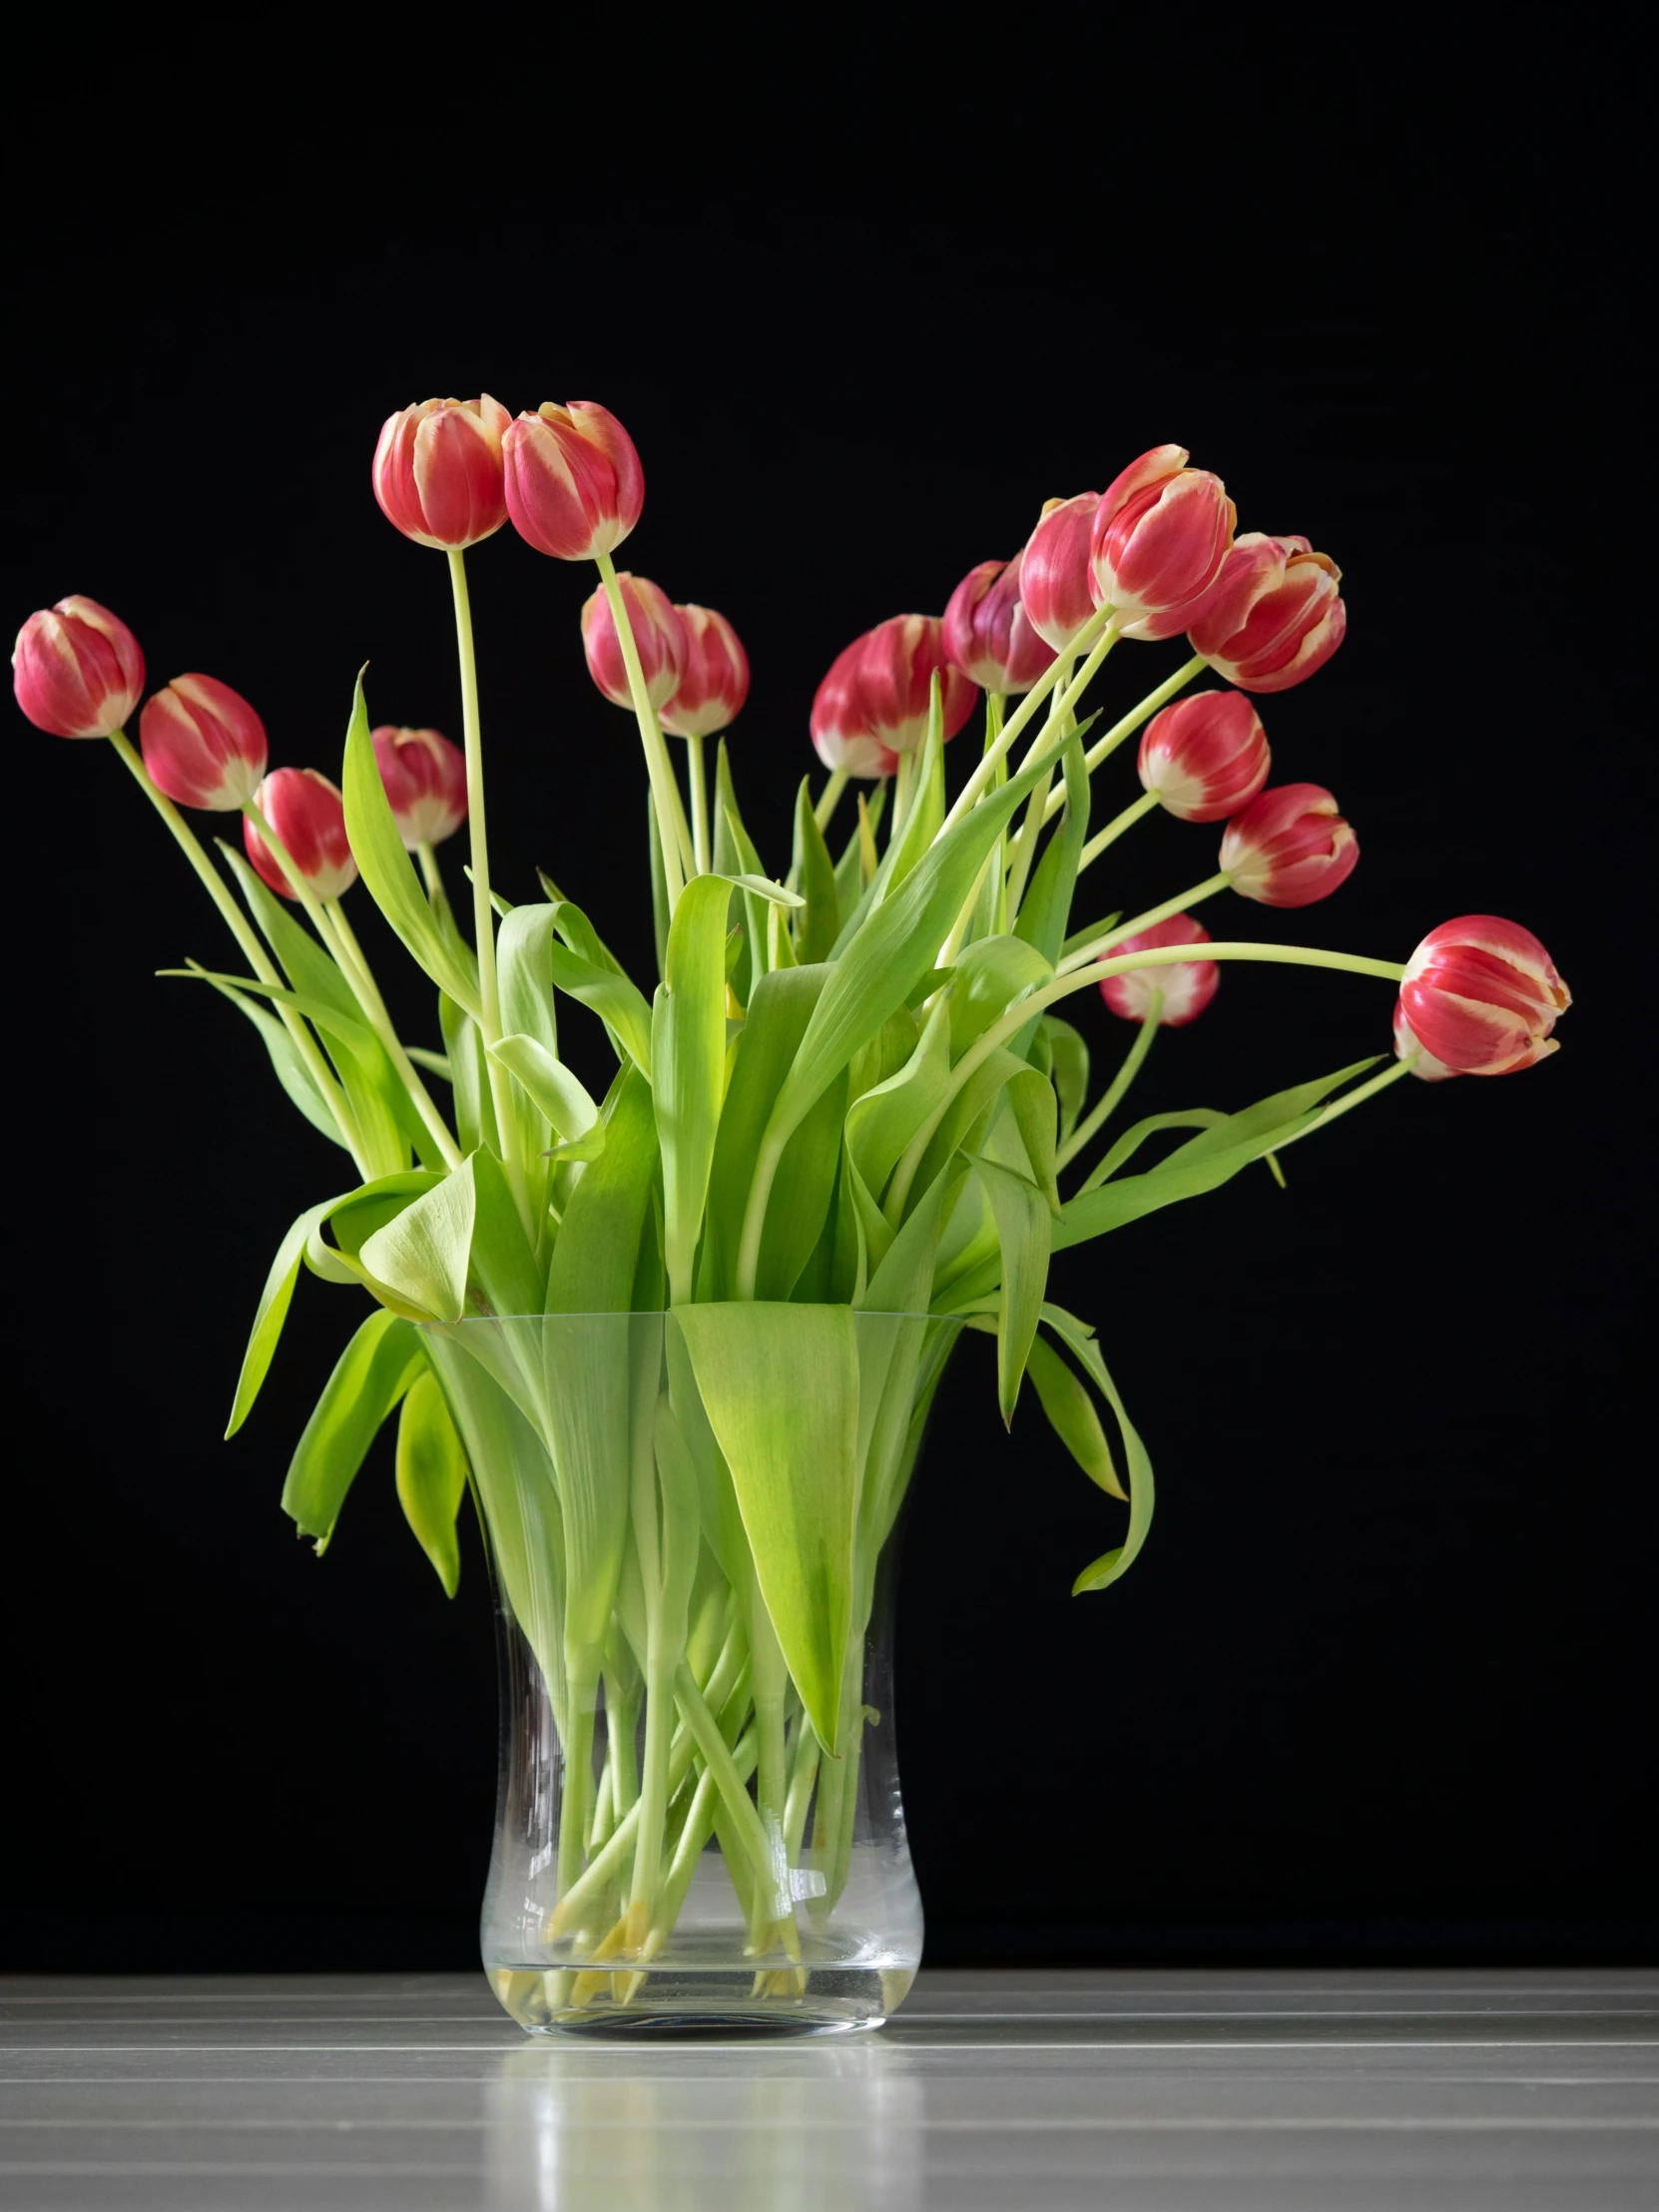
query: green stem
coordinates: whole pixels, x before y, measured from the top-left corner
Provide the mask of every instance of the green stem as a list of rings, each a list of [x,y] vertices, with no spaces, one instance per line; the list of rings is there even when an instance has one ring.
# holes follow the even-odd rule
[[[628,1921],[628,1947],[637,1954],[643,1944],[655,1915],[661,1879],[666,1818],[670,1796],[669,1769],[675,1686],[673,1666],[657,1661],[646,1686],[644,1759],[639,1803],[639,1817]]]
[[[218,907],[239,946],[260,980],[280,990],[283,977],[213,862],[175,805],[155,785],[123,729],[109,733],[112,746],[160,816]],[[274,1001],[277,1013],[301,1057],[360,1173],[368,1173],[357,1130],[345,1096],[308,1026],[291,1009]]]
[[[686,739],[688,762],[689,797],[695,867],[699,874],[711,871],[709,825],[709,810],[706,779],[705,739],[694,734]]]
[[[610,554],[599,553],[596,560],[622,654],[645,755],[658,825],[670,913],[676,909],[684,881],[684,860],[695,868],[695,852],[687,853],[690,839],[673,771],[656,713],[649,697],[625,599]]]
[[[1155,987],[1149,994],[1148,1008],[1139,1031],[1113,1081],[1097,1105],[1055,1153],[1055,1169],[1057,1174],[1090,1142],[1110,1117],[1129,1090],[1148,1054],[1157,1032],[1164,1003],[1164,992]]]
[[[895,847],[899,842],[910,806],[915,780],[916,756],[912,751],[898,754],[888,840],[889,848]]]
[[[589,1798],[593,1787],[592,1762],[599,1674],[597,1655],[567,1648],[567,1734],[563,1745],[564,1763],[560,1817],[557,1888],[560,1900],[565,1902],[581,1874],[588,1825]]]
[[[943,829],[947,830],[970,810],[991,782],[996,763],[1007,755],[1009,749],[1062,678],[1067,664],[1066,656],[1059,656],[1028,691],[983,755],[946,818]],[[1105,633],[1115,642],[1117,633],[1110,629],[1111,609],[1098,609],[1070,645],[1071,655],[1089,646],[1094,648],[1075,682],[1067,689],[1066,706],[1074,705],[1110,648]]]
[[[400,1040],[376,982],[338,899],[323,902],[346,958],[345,973],[396,1071],[447,1168],[457,1168],[464,1157]]]
[[[1032,791],[1027,801],[1019,830],[1013,842],[1006,892],[1006,910],[1011,922],[1016,919],[1033,863],[1037,839],[1046,817],[1045,809],[1052,777],[1051,769]],[[1065,704],[1064,690],[1073,661],[1069,654],[1059,656],[1065,671],[1051,699],[1043,743],[1050,748],[1065,737],[1070,721]]]
[[[1203,655],[1195,655],[1166,681],[1149,694],[1127,715],[1109,729],[1085,754],[1085,765],[1091,775],[1111,754],[1209,666]],[[1052,815],[1063,802],[1063,793],[1055,793],[1051,799],[1048,812]]]
[[[724,1809],[759,1882],[763,1899],[771,1909],[771,1917],[783,1918],[789,1915],[789,1900],[775,1857],[774,1845],[738,1773],[719,1726],[687,1666],[682,1661],[675,1676],[675,1695],[707,1768],[714,1776]]]
[[[826,832],[849,779],[849,771],[842,767],[831,771],[814,810],[815,819],[821,832]]]
[[[1160,804],[1159,795],[1149,791],[1121,812],[1095,836],[1085,843],[1077,861],[1079,873],[1147,814]]]
[[[656,1917],[639,1954],[643,1963],[659,1953],[679,1917],[696,1872],[698,1862],[715,1828],[720,1791],[712,1773],[707,1770],[700,1776],[659,1895]],[[746,1783],[755,1769],[757,1753],[754,1728],[739,1737],[732,1753],[734,1768],[741,1783]]]
[[[1369,1080],[1334,1103],[1327,1106],[1303,1129],[1275,1148],[1279,1152],[1326,1127],[1336,1119],[1380,1093],[1410,1072],[1416,1054],[1412,1053]]]
[[[435,906],[448,901],[435,849],[429,841],[422,841],[415,847],[429,901]]]
[[[1056,970],[1057,975],[1064,976],[1089,963],[1111,947],[1189,909],[1228,886],[1231,880],[1226,871],[1219,871],[1188,890],[1128,920],[1112,924],[1097,937],[1088,939],[1073,949],[1064,952]]]
[[[758,1809],[769,1840],[782,1834],[787,1794],[787,1774],[785,1758],[784,1703],[789,1677],[771,1618],[757,1582],[752,1588],[750,1637],[753,1666],[752,1687],[758,1744]]]

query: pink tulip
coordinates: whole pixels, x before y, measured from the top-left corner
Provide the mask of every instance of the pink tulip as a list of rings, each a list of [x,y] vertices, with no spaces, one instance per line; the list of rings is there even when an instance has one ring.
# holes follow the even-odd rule
[[[341,795],[336,787],[316,771],[283,768],[270,774],[255,793],[252,802],[285,849],[297,873],[317,899],[339,898],[356,878],[357,870],[346,833]],[[244,818],[244,841],[249,860],[270,887],[288,899],[298,896],[251,820]]]
[[[143,690],[146,664],[136,638],[118,618],[89,598],[72,596],[30,616],[18,634],[12,658],[15,695],[28,720],[46,733],[66,738],[106,737],[129,721]]]
[[[811,732],[815,748],[827,768],[863,779],[884,779],[897,773],[897,755],[874,736],[858,685],[858,668],[867,633],[851,642],[836,658],[816,692],[811,717]]]
[[[872,628],[862,640],[857,669],[858,692],[874,738],[896,754],[915,751],[925,738],[933,675],[940,678],[943,740],[948,741],[962,728],[972,711],[976,694],[974,684],[945,657],[941,618],[910,614],[892,617]]]
[[[1089,546],[1094,603],[1112,607],[1121,633],[1143,640],[1172,636],[1187,626],[1182,614],[1215,583],[1233,539],[1236,511],[1219,476],[1187,467],[1188,450],[1168,444],[1148,451],[1123,471],[1102,496],[1093,519]]]
[[[411,851],[423,844],[434,845],[452,835],[465,820],[468,809],[465,760],[462,751],[432,728],[412,729],[387,725],[374,728],[372,740],[377,766],[402,842]]]
[[[1109,1010],[1123,1018],[1142,1023],[1151,1011],[1150,1000],[1155,989],[1164,995],[1158,1018],[1161,1026],[1185,1026],[1205,1010],[1217,991],[1220,974],[1219,964],[1213,961],[1186,961],[1132,970],[1103,978],[1099,987]],[[1108,956],[1210,942],[1209,932],[1189,914],[1182,913],[1169,918],[1113,946]]]
[[[1558,1049],[1550,1033],[1557,1018],[1570,1004],[1570,995],[1543,945],[1530,932],[1512,922],[1490,915],[1468,915],[1439,926],[1422,939],[1406,964],[1399,995],[1399,1018],[1420,1043],[1448,1072],[1494,1076],[1527,1067]]]
[[[1241,895],[1277,907],[1301,907],[1330,895],[1344,882],[1359,860],[1359,846],[1353,830],[1337,813],[1337,802],[1328,791],[1308,783],[1267,789],[1229,823],[1221,844],[1220,865]]]
[[[1138,761],[1139,777],[1147,793],[1156,793],[1166,810],[1183,820],[1202,823],[1224,820],[1240,811],[1265,785],[1270,769],[1270,752],[1262,724],[1249,700],[1236,691],[1202,693],[1174,703],[1155,717],[1142,738]]]
[[[231,687],[208,676],[193,673],[176,679],[144,705],[139,736],[145,767],[157,788],[181,806],[216,812],[237,812],[252,799],[266,772],[269,750],[265,727],[253,707]]]
[[[1410,1072],[1420,1079],[1431,1082],[1444,1080],[1460,1072],[1446,1065],[1427,1051],[1413,1033],[1405,1019],[1402,1006],[1396,999],[1392,1022],[1393,1044],[1396,1058],[1410,1061]]]
[[[705,737],[723,731],[735,721],[746,701],[751,683],[748,656],[732,624],[716,611],[689,604],[676,606],[684,636],[684,660],[679,684],[660,717],[665,730],[684,737]]]
[[[518,534],[541,553],[566,561],[584,560],[614,551],[636,527],[643,509],[644,481],[639,455],[623,425],[606,408],[595,402],[573,401],[565,405],[545,401],[534,413],[521,413],[506,432],[503,443],[507,511]]]
[[[1057,653],[1065,651],[1096,611],[1090,567],[1090,536],[1099,498],[1094,492],[1084,492],[1065,500],[1049,499],[1021,555],[1020,594],[1027,618],[1040,637]]]
[[[660,709],[675,693],[685,670],[686,634],[680,615],[661,588],[644,578],[621,572],[618,578],[651,704]],[[622,651],[604,588],[592,593],[580,612],[583,643],[590,674],[605,696],[619,706],[631,709],[633,701]]]
[[[1268,693],[1285,690],[1306,680],[1336,652],[1346,632],[1347,610],[1339,591],[1341,571],[1328,556],[1313,551],[1307,539],[1248,533],[1236,542],[1217,580],[1187,623],[1190,644],[1225,678],[1249,692]]]
[[[381,509],[401,532],[423,546],[458,551],[485,539],[501,527],[506,518],[501,440],[510,420],[506,409],[486,393],[474,400],[428,399],[387,417],[380,433],[372,465],[372,486]]]
[[[1054,649],[1035,631],[1021,599],[1022,552],[1008,562],[987,561],[973,568],[952,593],[943,618],[943,644],[950,661],[974,684],[1006,696],[1024,694],[1054,659]]]

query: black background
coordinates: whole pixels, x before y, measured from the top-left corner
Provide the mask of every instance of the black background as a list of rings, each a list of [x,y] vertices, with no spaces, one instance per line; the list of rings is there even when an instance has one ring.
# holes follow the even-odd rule
[[[1329,783],[1360,831],[1365,860],[1334,903],[1297,916],[1235,906],[1226,926],[1402,958],[1429,925],[1466,910],[1513,914],[1542,935],[1577,994],[1558,1059],[1516,1081],[1401,1087],[1285,1163],[1060,1260],[1057,1293],[1093,1320],[1160,1473],[1150,1545],[1121,1586],[1074,1602],[1069,1581],[1122,1527],[1026,1406],[1003,1438],[986,1346],[967,1346],[924,1460],[900,1590],[899,1677],[907,1804],[935,1958],[1617,1959],[1651,1954],[1652,1466],[1646,1461],[1652,735],[1644,431],[1635,416],[1632,64],[1587,15],[1512,16],[1501,47],[1397,11],[1321,19],[1155,15],[804,19],[750,36],[714,22],[670,54],[641,26],[437,28],[374,55],[193,52],[165,40],[62,62],[12,135],[5,618],[86,591],[139,632],[154,682],[200,667],[258,704],[278,762],[336,771],[353,673],[365,658],[373,719],[459,727],[443,563],[394,535],[369,496],[368,461],[382,415],[427,392],[605,400],[641,447],[649,496],[627,563],[736,620],[756,668],[733,759],[763,852],[783,853],[814,684],[848,636],[898,608],[937,609],[970,563],[1017,548],[1045,496],[1100,485],[1146,445],[1174,437],[1226,476],[1246,527],[1304,531],[1346,567],[1350,641],[1316,681],[1264,706],[1279,777]],[[488,1589],[474,1532],[452,1606],[401,1525],[382,1438],[320,1564],[276,1509],[287,1451],[354,1316],[348,1295],[304,1278],[271,1383],[248,1431],[218,1440],[256,1297],[281,1230],[342,1178],[339,1158],[276,1095],[257,1039],[218,1001],[153,969],[227,954],[220,924],[107,749],[44,739],[14,716],[8,753],[10,1175],[5,1961],[54,1968],[466,1965],[490,1839],[495,1726]],[[588,685],[576,622],[592,573],[539,559],[507,531],[472,555],[497,883],[522,897],[544,863],[649,980],[643,773],[632,725]],[[1200,1025],[1159,1040],[1142,1109],[1246,1101],[1388,1044],[1386,985],[1235,967]],[[1090,901],[1135,909],[1212,869],[1213,832],[1155,819]],[[1175,663],[1174,646],[1122,649],[1100,690],[1124,706]],[[405,1033],[436,1042],[425,991],[397,979]],[[390,975],[393,949],[357,893],[358,928]],[[1099,1006],[1082,1015],[1102,1054],[1128,1037]],[[1114,762],[1101,814],[1136,788]]]

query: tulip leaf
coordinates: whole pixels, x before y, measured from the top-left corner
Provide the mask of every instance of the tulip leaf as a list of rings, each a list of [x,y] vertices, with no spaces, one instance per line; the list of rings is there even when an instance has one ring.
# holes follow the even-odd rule
[[[341,785],[347,835],[362,878],[383,915],[417,963],[442,990],[475,1015],[480,1011],[476,984],[443,935],[397,830],[375,758],[359,674],[346,741]]]
[[[989,1202],[1001,1255],[1001,1281],[997,1333],[999,1406],[1005,1425],[1010,1425],[1030,1348],[1035,1336],[1046,1283],[1053,1221],[1044,1195],[1022,1177],[978,1155],[972,1163]]]
[[[313,1536],[319,1556],[326,1548],[345,1496],[377,1431],[426,1364],[420,1341],[411,1324],[382,1310],[370,1316],[356,1332],[335,1367],[296,1446],[284,1484],[281,1503],[301,1533]]]
[[[741,1034],[720,1118],[708,1195],[705,1264],[713,1298],[728,1298],[734,1293],[739,1239],[755,1155],[772,1103],[787,1074],[830,969],[818,964],[763,974],[756,984]],[[825,1182],[821,1144],[810,1139],[808,1151],[815,1172],[810,1187],[797,1182],[795,1170],[806,1170],[807,1158],[786,1150],[789,1179],[780,1170],[780,1190],[789,1192],[788,1205],[769,1210],[762,1246],[762,1276],[771,1284],[787,1271],[790,1253],[799,1253],[797,1275],[811,1252],[829,1206],[839,1142],[837,1125]]]
[[[590,960],[560,944],[548,948],[553,985],[597,1013],[621,1049],[648,1079],[651,1072],[651,1014],[645,1000],[631,980],[612,967]]]
[[[1053,969],[1043,953],[1016,935],[984,938],[964,947],[958,956],[950,998],[950,1043],[953,1062],[1021,996],[1052,979]]]
[[[1059,1101],[1059,1128],[1061,1140],[1069,1138],[1080,1116],[1087,1097],[1090,1061],[1089,1049],[1080,1032],[1071,1024],[1051,1014],[1042,1017],[1040,1033],[1046,1038],[1050,1053],[1051,1076]]]
[[[248,1417],[270,1369],[289,1307],[310,1233],[344,1200],[334,1197],[300,1215],[283,1237],[266,1280],[240,1374],[226,1437],[235,1435]]]
[[[1079,1378],[1039,1334],[1033,1339],[1028,1358],[1028,1372],[1045,1415],[1054,1431],[1089,1478],[1108,1493],[1123,1499],[1127,1496],[1117,1476],[1108,1441],[1090,1395]]]
[[[805,965],[829,960],[839,932],[839,907],[834,866],[814,812],[809,778],[803,778],[797,797],[795,839],[795,873],[806,894],[806,907],[796,948],[799,960]]]
[[[586,1088],[542,1042],[530,1035],[514,1034],[502,1037],[490,1051],[519,1082],[562,1141],[570,1142],[586,1136],[599,1121],[599,1108]]]
[[[395,1218],[364,1240],[357,1255],[362,1268],[427,1318],[456,1322],[464,1311],[467,1271],[476,1211],[476,1193],[472,1175],[464,1164],[396,1214]]]
[[[396,1442],[395,1485],[407,1522],[438,1575],[446,1595],[453,1598],[458,1588],[460,1561],[456,1518],[466,1487],[469,1463],[435,1378],[429,1371],[418,1374],[403,1397]]]
[[[693,1271],[725,1089],[726,1025],[725,942],[732,887],[723,876],[702,875],[685,884],[669,934],[664,979],[654,1005],[651,1044],[656,1125],[663,1171],[664,1251],[673,1305],[688,1303],[693,1293]]]
[[[1052,968],[1060,958],[1077,878],[1078,863],[1087,835],[1090,807],[1090,781],[1084,759],[1082,736],[1079,732],[1068,741],[1063,756],[1066,804],[1060,826],[1050,839],[1028,885],[1013,926],[1015,935],[1032,946]]]
[[[457,1137],[464,1154],[484,1143],[499,1154],[502,1142],[496,1127],[481,1032],[477,1020],[446,994],[439,994],[439,1017],[449,1063]]]
[[[873,850],[873,836],[884,811],[888,788],[887,780],[883,779],[876,786],[873,796],[864,801],[862,823],[855,827],[834,868],[838,911],[841,916],[850,916],[863,890],[863,830],[867,827]]]
[[[762,1595],[793,1679],[821,1741],[832,1755],[837,1751],[841,1682],[850,1630],[853,1537],[857,1495],[858,1364],[853,1317],[846,1307],[733,1302],[678,1308],[669,1321],[684,1337],[708,1419],[731,1474]]]
[[[551,1314],[621,1313],[629,1310],[641,1235],[657,1169],[657,1146],[650,1086],[636,1068],[627,1068],[610,1096],[604,1149],[583,1173],[564,1212],[549,1271],[546,1311]]]
[[[537,1316],[543,1311],[545,1296],[544,1271],[538,1266],[502,1165],[485,1147],[473,1152],[459,1173],[471,1177],[474,1193],[474,1216],[468,1256],[468,1281],[475,1301],[486,1313],[499,1317]]]
[[[862,1094],[848,1109],[845,1126],[847,1146],[872,1197],[881,1193],[900,1157],[945,1094],[949,1077],[949,1000],[941,998],[934,1006],[907,1060],[898,1070]]]
[[[277,1080],[293,1105],[314,1128],[337,1144],[346,1145],[346,1139],[286,1029],[276,1015],[215,975],[202,970],[202,978],[251,1021],[263,1039]]]
[[[1101,1555],[1080,1573],[1071,1587],[1073,1595],[1105,1588],[1125,1574],[1143,1546],[1151,1522],[1154,1505],[1154,1481],[1152,1465],[1141,1438],[1131,1422],[1118,1392],[1096,1350],[1090,1369],[1091,1378],[1097,1382],[1118,1419],[1130,1489],[1129,1525],[1124,1542]],[[1045,1308],[1045,1319],[1059,1310]],[[1067,1315],[1074,1329],[1079,1326]]]
[[[353,991],[331,954],[257,873],[241,851],[222,838],[219,847],[235,873],[252,914],[293,989],[333,1006],[337,1011],[360,1020],[360,1011]]]

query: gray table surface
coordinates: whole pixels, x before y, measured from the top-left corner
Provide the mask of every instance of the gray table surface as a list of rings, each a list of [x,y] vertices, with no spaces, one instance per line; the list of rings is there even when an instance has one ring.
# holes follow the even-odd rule
[[[961,1972],[925,1970],[903,2012],[880,2033],[806,2041],[641,2044],[525,2038],[497,2009],[480,1976],[0,1979],[0,2203],[7,2211],[281,2212],[1059,2212],[1068,2207],[1153,2212],[1606,2211],[1659,2206],[1659,1974],[1632,1972]]]

